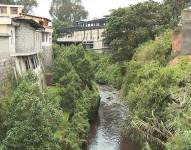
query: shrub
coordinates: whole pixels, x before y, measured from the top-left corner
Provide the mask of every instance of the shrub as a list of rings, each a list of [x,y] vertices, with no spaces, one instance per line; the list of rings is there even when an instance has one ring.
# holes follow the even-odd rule
[[[152,61],[156,61],[160,62],[161,65],[166,65],[168,62],[169,57],[171,53],[172,34],[172,32],[170,31],[166,31],[166,32],[159,36],[156,40],[152,40],[145,43],[141,45],[135,50],[136,52],[134,56],[134,60],[135,60],[142,63],[148,63]]]

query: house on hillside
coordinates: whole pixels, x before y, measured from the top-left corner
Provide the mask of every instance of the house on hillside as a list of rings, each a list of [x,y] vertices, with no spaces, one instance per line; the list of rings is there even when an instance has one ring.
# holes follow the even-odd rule
[[[102,19],[86,20],[78,21],[75,26],[67,28],[64,28],[60,29],[60,36],[57,40],[57,43],[61,45],[68,46],[74,44],[76,45],[81,44],[88,50],[95,50],[96,52],[100,52],[109,51],[110,49],[109,45],[104,42],[104,37],[103,32],[105,31],[105,27],[107,22],[107,18],[100,18]]]
[[[53,30],[51,22],[52,21],[46,18],[32,15],[26,14],[22,14],[18,17],[17,18],[29,20],[31,19],[34,20],[34,21],[42,26],[43,26],[44,30],[41,31],[42,37],[42,52],[41,56],[45,69],[45,73],[49,73],[50,71],[51,65],[52,67],[53,60],[52,55],[53,57],[52,42],[52,36]]]
[[[0,76],[0,80],[6,78],[8,68],[12,68],[16,75],[21,75],[28,70],[33,70],[38,77],[40,82],[44,83],[43,72],[44,65],[47,71],[49,66],[51,66],[52,62],[52,37],[51,39],[52,33],[52,29],[48,25],[49,20],[45,18],[22,14],[23,6],[13,5],[0,5]],[[43,41],[44,37],[46,40]]]

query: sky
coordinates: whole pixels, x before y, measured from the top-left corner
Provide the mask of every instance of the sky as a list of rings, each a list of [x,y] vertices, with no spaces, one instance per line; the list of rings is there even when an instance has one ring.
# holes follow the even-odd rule
[[[132,4],[135,4],[139,2],[143,2],[147,0],[82,0],[83,5],[84,5],[86,10],[89,12],[89,16],[88,17],[89,19],[98,18],[109,14],[110,10],[120,8],[118,7],[123,7],[128,6]],[[37,0],[39,5],[38,6],[38,7],[33,10],[33,14],[36,15],[44,17],[51,19],[50,15],[49,14],[49,10],[51,3],[52,0]],[[159,2],[162,0],[154,0]]]

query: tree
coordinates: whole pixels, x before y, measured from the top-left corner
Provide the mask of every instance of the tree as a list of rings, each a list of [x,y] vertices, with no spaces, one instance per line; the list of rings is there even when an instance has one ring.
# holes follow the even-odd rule
[[[164,4],[167,5],[172,17],[172,19],[175,23],[176,24],[179,20],[179,16],[181,15],[181,11],[187,6],[188,6],[191,1],[189,0],[164,0]]]
[[[75,103],[80,97],[81,95],[81,91],[86,89],[84,88],[89,87],[87,88],[92,89],[92,80],[94,77],[94,72],[92,67],[89,61],[86,59],[85,54],[85,49],[81,46],[73,46],[69,47],[64,47],[58,48],[60,47],[55,47],[53,48],[58,50],[55,53],[54,74],[54,78],[57,83],[61,86],[61,90],[60,94],[62,98],[63,99],[59,102],[63,110],[70,112],[70,114],[73,114]]]
[[[19,5],[24,5],[24,11],[23,9],[24,13],[26,13],[31,12],[33,8],[38,6],[37,0],[16,0],[15,3]]]
[[[53,19],[53,23],[54,23],[56,29],[62,27],[62,26],[66,26],[73,25],[75,22],[86,18],[88,14],[84,7],[81,3],[81,0],[53,0],[51,6],[50,11],[49,11]]]
[[[109,21],[106,30],[106,41],[111,44],[113,51],[113,60],[116,61],[121,61],[127,59],[131,59],[134,53],[134,49],[138,47],[139,45],[140,44],[146,41],[151,39],[155,39],[155,36],[160,32],[161,28],[165,27],[169,22],[169,15],[165,6],[159,3],[152,1],[146,1],[148,2],[141,3],[125,8],[120,8],[116,10],[114,10],[109,18]]]
[[[18,85],[16,89],[13,93],[8,111],[7,118],[5,123],[7,129],[6,136],[3,141],[3,147],[6,149],[13,149],[17,150],[24,149],[58,149],[59,145],[54,137],[55,130],[56,131],[61,120],[62,112],[53,101],[47,99],[39,88],[36,77],[31,73],[29,73],[19,81]]]
[[[0,0],[0,4],[14,4],[14,0]]]
[[[12,4],[23,5],[24,7],[24,11],[23,9],[24,13],[26,13],[31,12],[33,8],[33,7],[37,7],[38,5],[37,0],[0,0],[0,4]]]

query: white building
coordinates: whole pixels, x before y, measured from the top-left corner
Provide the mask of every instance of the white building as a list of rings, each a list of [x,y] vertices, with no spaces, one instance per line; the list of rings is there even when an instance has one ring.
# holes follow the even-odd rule
[[[60,38],[56,39],[59,44],[67,46],[73,44],[83,44],[86,49],[89,50],[93,49],[94,50],[98,52],[106,51],[110,50],[110,47],[104,41],[104,36],[103,34],[105,30],[105,26],[107,22],[107,19],[105,18],[100,18],[102,19],[97,19],[85,21],[86,20],[77,22],[76,26],[68,28],[63,28],[60,30],[60,34],[61,32]]]
[[[0,5],[0,64],[5,64],[5,66],[0,66],[0,75],[5,77],[6,72],[2,69],[7,68],[6,64],[11,64],[5,62],[14,62],[13,68],[16,75],[21,75],[30,69],[34,71],[38,77],[40,82],[43,82],[43,64],[50,66],[52,62],[52,53],[51,49],[52,43],[52,29],[48,27],[49,19],[39,17],[22,14],[23,6],[13,5]],[[48,53],[49,58],[45,63],[43,58],[47,58],[42,56]],[[50,50],[46,53],[47,47],[50,47]],[[43,42],[44,36],[46,37],[46,41]],[[45,22],[48,25],[45,28]]]

